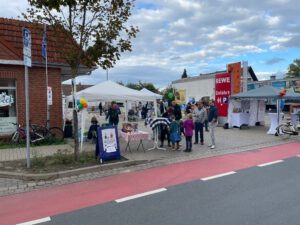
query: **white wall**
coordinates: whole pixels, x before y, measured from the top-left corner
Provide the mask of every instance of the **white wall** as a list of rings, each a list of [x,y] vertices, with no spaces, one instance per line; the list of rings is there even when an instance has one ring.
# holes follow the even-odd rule
[[[190,100],[189,99],[189,97],[195,97],[196,102],[197,101],[201,99],[201,97],[208,96],[211,98],[215,98],[215,79],[213,78],[208,78],[206,79],[198,79],[186,81],[185,82],[175,83],[172,84],[172,87],[178,90],[186,90],[186,101]]]

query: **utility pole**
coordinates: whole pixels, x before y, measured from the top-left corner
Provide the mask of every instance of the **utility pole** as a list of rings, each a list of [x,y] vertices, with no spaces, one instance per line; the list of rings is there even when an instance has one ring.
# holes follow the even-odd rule
[[[29,123],[29,117],[30,119],[29,112],[29,93],[28,68],[32,66],[31,57],[31,32],[27,28],[23,28],[22,30],[23,36],[23,57],[25,69],[25,106],[26,114],[25,112],[26,122],[26,154],[27,168],[30,168],[30,135],[29,128],[30,130]]]

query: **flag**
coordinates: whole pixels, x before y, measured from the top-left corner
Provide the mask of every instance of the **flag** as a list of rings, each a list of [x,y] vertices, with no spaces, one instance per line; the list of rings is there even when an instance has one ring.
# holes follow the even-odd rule
[[[46,31],[45,29],[43,33],[42,48],[42,56],[44,59],[45,61],[47,57],[47,40]]]

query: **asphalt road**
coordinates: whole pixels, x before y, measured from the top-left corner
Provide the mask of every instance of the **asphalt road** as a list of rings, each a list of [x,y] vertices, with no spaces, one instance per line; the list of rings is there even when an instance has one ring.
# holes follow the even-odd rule
[[[44,225],[140,225],[254,225],[300,225],[300,157],[293,157],[278,162],[278,163],[261,167],[257,166],[247,169],[239,170],[233,174],[206,180],[198,180],[170,187],[157,193],[117,203],[116,201],[90,207],[52,217],[50,222],[40,223]]]

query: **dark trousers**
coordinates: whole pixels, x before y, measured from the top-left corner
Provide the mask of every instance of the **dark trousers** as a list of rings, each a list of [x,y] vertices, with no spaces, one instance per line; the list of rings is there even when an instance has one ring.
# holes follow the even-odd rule
[[[205,130],[208,131],[208,120],[205,120],[204,124],[205,126]]]
[[[170,132],[169,132],[167,127],[165,125],[161,125],[161,142],[162,146],[167,135],[167,139],[169,145],[170,143]]]
[[[198,133],[200,133],[200,142],[202,143],[204,142],[203,133],[203,123],[197,122],[195,122],[195,143],[198,143],[199,139],[199,137]]]
[[[192,149],[192,136],[188,136],[184,137],[186,138],[186,150],[191,151]]]

